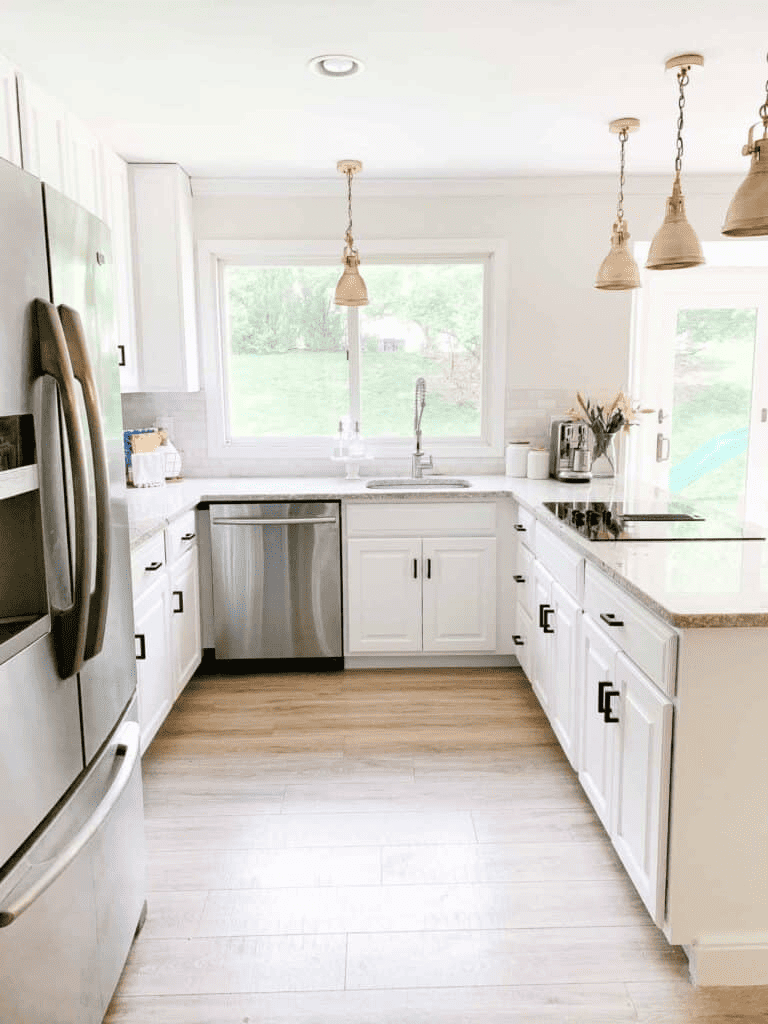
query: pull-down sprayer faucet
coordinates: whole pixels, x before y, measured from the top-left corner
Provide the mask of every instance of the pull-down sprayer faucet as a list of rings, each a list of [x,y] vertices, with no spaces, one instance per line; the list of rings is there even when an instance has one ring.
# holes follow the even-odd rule
[[[411,476],[416,479],[422,479],[424,468],[432,468],[433,464],[431,455],[424,454],[421,450],[421,440],[422,436],[421,421],[425,405],[426,391],[426,383],[425,378],[419,377],[416,382],[414,408],[414,428],[416,440],[416,448],[411,461]]]

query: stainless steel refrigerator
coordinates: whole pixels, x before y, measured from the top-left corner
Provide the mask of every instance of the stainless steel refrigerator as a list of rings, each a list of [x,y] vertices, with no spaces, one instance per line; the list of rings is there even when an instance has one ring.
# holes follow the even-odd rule
[[[103,1018],[144,912],[144,840],[128,534],[122,447],[122,423],[115,339],[109,230],[105,225],[62,195],[0,159],[0,522],[0,1022],[98,1024]]]

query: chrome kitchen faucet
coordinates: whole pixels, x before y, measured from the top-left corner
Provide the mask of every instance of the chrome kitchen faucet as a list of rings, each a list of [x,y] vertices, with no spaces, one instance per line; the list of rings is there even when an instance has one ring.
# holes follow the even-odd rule
[[[426,383],[425,378],[419,377],[416,382],[415,391],[414,416],[414,428],[416,440],[416,449],[412,456],[411,465],[411,476],[416,479],[422,479],[424,468],[433,468],[432,456],[424,454],[421,450],[421,440],[422,436],[421,421],[425,405],[426,391]]]

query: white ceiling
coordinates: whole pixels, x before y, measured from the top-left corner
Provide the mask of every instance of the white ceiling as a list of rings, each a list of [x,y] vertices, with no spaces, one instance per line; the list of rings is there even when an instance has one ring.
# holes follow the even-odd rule
[[[693,68],[687,92],[684,172],[745,172],[748,162],[739,153],[765,95],[768,6],[761,0],[399,0],[1,0],[0,50],[87,122],[109,144],[129,160],[175,161],[195,176],[286,177],[335,177],[338,158],[362,158],[367,178],[466,177],[615,172],[619,145],[606,126],[616,116],[639,116],[643,127],[628,143],[628,174],[672,171],[677,100],[676,73],[663,71],[666,57],[691,50],[705,55],[704,69]],[[308,72],[306,62],[315,55],[332,52],[348,53],[363,59],[367,70],[355,77],[331,81]]]

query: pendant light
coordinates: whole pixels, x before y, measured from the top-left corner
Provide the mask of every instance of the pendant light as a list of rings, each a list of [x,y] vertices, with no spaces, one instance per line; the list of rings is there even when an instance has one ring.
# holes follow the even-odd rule
[[[768,80],[766,86],[766,99],[759,112],[763,125],[763,137],[753,142],[753,133],[757,123],[751,126],[749,130],[747,143],[742,150],[743,155],[753,155],[748,174],[731,201],[722,230],[722,234],[733,237],[743,237],[761,235],[768,235]]]
[[[620,166],[619,191],[616,220],[614,221],[611,239],[611,250],[600,266],[594,286],[602,290],[626,290],[635,288],[641,285],[638,267],[627,245],[630,236],[623,209],[625,174],[625,147],[629,132],[636,132],[641,124],[637,118],[621,118],[610,122],[609,131],[620,136]]]
[[[337,162],[337,170],[347,175],[348,191],[348,225],[345,237],[345,245],[342,261],[344,265],[344,270],[336,288],[334,299],[335,304],[343,306],[360,306],[368,304],[368,296],[366,286],[358,270],[359,262],[359,254],[354,245],[352,230],[351,184],[353,175],[362,170],[362,162],[354,160],[345,160]]]
[[[699,241],[686,216],[685,203],[680,184],[680,174],[682,165],[683,145],[682,135],[685,100],[684,89],[689,80],[688,73],[692,65],[703,66],[703,56],[696,54],[685,54],[668,59],[665,65],[666,69],[678,67],[679,98],[678,102],[679,112],[677,127],[677,151],[675,161],[675,177],[671,196],[667,200],[665,217],[651,244],[646,267],[656,270],[688,268],[703,264],[705,260]]]

